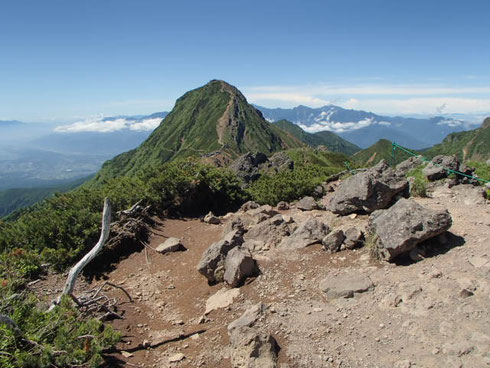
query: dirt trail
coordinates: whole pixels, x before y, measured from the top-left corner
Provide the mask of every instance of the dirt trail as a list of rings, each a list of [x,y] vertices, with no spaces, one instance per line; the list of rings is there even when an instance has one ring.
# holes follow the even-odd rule
[[[117,353],[114,358],[139,367],[230,367],[226,325],[240,316],[245,309],[262,300],[268,307],[265,322],[266,329],[276,338],[281,348],[279,355],[279,367],[482,367],[490,365],[490,204],[468,204],[464,196],[456,190],[445,189],[435,194],[436,198],[416,200],[424,206],[435,209],[447,208],[453,217],[451,242],[437,255],[409,265],[395,265],[371,260],[366,249],[328,254],[317,244],[299,251],[283,253],[267,252],[258,258],[262,274],[240,289],[240,294],[228,308],[213,311],[199,324],[208,297],[221,289],[223,285],[209,286],[205,278],[197,272],[196,267],[203,252],[211,243],[221,238],[223,225],[209,225],[195,219],[165,220],[162,226],[154,230],[150,246],[154,248],[169,236],[181,238],[188,251],[162,255],[150,250],[133,254],[118,265],[117,269],[107,275],[112,281],[123,285],[135,299],[134,303],[125,303],[120,306],[126,319],[113,321],[114,326],[125,334],[125,340],[117,347],[132,355],[127,357]],[[321,279],[343,273],[364,274],[374,282],[375,289],[349,299],[327,300],[318,286]],[[366,226],[367,216],[340,218],[326,211],[299,212],[292,210],[287,212],[299,218],[311,215],[323,220],[332,227]],[[182,359],[171,363],[171,358]]]

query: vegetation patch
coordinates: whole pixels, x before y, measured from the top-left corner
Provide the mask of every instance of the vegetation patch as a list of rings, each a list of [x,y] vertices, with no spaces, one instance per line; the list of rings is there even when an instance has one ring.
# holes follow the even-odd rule
[[[426,177],[422,172],[424,165],[421,165],[414,169],[410,170],[407,174],[407,178],[413,178],[410,184],[410,195],[418,197],[427,197],[427,187],[429,183],[428,179]]]

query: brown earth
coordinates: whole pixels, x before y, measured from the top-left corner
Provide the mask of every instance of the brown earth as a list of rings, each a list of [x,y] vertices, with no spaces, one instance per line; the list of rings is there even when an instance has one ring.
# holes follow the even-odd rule
[[[442,188],[434,192],[433,198],[416,199],[420,204],[433,209],[448,208],[453,220],[449,242],[431,256],[416,263],[408,262],[397,265],[371,260],[367,248],[328,254],[318,244],[298,251],[268,251],[257,256],[261,274],[240,288],[240,294],[229,307],[213,311],[204,318],[206,299],[225,286],[221,284],[209,286],[206,279],[196,271],[196,267],[203,252],[211,243],[221,238],[224,225],[210,225],[195,219],[167,219],[153,231],[150,247],[155,248],[168,237],[180,237],[188,251],[162,255],[150,249],[133,254],[119,263],[117,268],[106,275],[109,280],[123,286],[135,300],[130,304],[119,290],[107,291],[121,301],[120,312],[125,319],[112,321],[114,327],[123,333],[124,337],[108,366],[169,367],[231,367],[227,325],[260,300],[268,307],[262,327],[275,337],[280,347],[278,367],[490,367],[490,206],[488,202],[473,203],[471,188]],[[323,278],[344,274],[366,275],[375,285],[374,289],[347,299],[328,300],[318,285]],[[322,220],[332,228],[366,227],[367,216],[340,217],[326,211],[301,212],[295,209],[281,212],[291,214],[297,222],[310,215]],[[175,363],[168,360],[172,358],[183,358]]]

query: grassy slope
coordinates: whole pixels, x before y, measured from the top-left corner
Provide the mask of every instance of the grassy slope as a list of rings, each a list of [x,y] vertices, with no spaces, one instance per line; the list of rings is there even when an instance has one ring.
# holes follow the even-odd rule
[[[313,134],[306,132],[297,125],[287,120],[281,120],[273,123],[273,124],[290,133],[300,140],[313,147],[316,147],[320,145],[324,145],[330,150],[336,152],[340,152],[351,155],[360,150],[360,148],[354,144],[347,141],[334,133],[328,131],[324,131]]]
[[[275,128],[262,117],[261,113],[251,106],[237,89],[221,81],[212,81],[202,87],[188,92],[178,99],[174,108],[159,126],[139,148],[119,155],[104,164],[96,178],[107,178],[134,173],[154,164],[160,164],[174,159],[200,155],[206,153],[221,150],[233,157],[249,151],[258,151],[266,153],[271,153],[284,149],[303,146],[303,143],[294,137]],[[217,129],[221,121],[223,127],[220,144]]]
[[[354,154],[353,156],[354,160],[361,164],[375,165],[382,159],[386,160],[388,163],[393,164],[393,149],[392,142],[388,140],[384,139],[380,139],[378,142],[371,146]],[[410,155],[398,149],[395,152],[395,163],[397,164],[406,159],[410,157]],[[412,150],[412,152],[417,153],[416,151]]]
[[[442,143],[434,146],[427,150],[423,154],[430,158],[440,154],[451,155],[456,155],[462,160],[482,161],[490,159],[490,118],[487,118],[479,129],[449,134],[443,141]]]

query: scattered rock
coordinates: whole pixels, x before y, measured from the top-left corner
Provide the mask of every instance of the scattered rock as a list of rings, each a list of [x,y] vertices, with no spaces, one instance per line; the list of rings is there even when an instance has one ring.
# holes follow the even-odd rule
[[[354,249],[362,245],[364,237],[363,232],[358,229],[353,227],[348,229],[344,232],[345,238],[345,239],[342,245],[342,249]]]
[[[220,218],[216,216],[211,212],[209,212],[204,218],[204,222],[211,224],[220,224],[221,222]]]
[[[225,266],[224,281],[232,287],[236,287],[240,286],[247,277],[253,276],[257,274],[257,267],[255,261],[247,250],[237,247],[229,251],[226,258],[225,262]]]
[[[313,197],[307,196],[306,196],[296,203],[295,207],[303,211],[309,211],[319,209],[319,207],[317,203]]]
[[[459,292],[459,295],[464,298],[466,298],[474,295],[475,294],[471,291],[465,288],[463,289]]]
[[[156,247],[156,251],[163,254],[165,253],[181,251],[185,251],[186,249],[179,238],[170,237],[163,243],[162,243]]]
[[[240,289],[236,288],[231,289],[223,288],[207,299],[206,306],[205,315],[209,314],[212,311],[216,310],[220,308],[224,308],[232,304],[234,299],[240,294]]]
[[[372,281],[368,277],[361,274],[347,273],[336,276],[329,276],[320,282],[320,288],[326,295],[328,299],[347,298],[352,298],[355,293],[360,293],[365,292],[374,288]]]
[[[280,210],[288,210],[289,208],[289,204],[287,202],[283,201],[282,201],[277,204],[277,209]]]
[[[331,199],[327,207],[333,212],[337,214],[346,215],[356,212],[370,212],[388,207],[393,201],[397,194],[406,194],[408,190],[408,182],[403,175],[390,168],[385,160],[381,160],[377,165],[370,169],[352,176],[348,178],[340,184]]]
[[[410,251],[423,241],[436,236],[448,230],[452,223],[451,217],[447,211],[436,211],[427,209],[411,199],[401,199],[393,206],[387,210],[382,210],[372,213],[369,219],[369,227],[378,236],[378,245],[379,255],[384,259],[390,261],[399,255]]]
[[[319,221],[313,217],[309,217],[308,219],[301,224],[299,226],[291,235],[290,237],[286,238],[280,243],[279,248],[284,249],[299,249],[318,242],[321,242],[323,238],[327,235],[329,231],[329,227],[325,224]]]
[[[326,251],[330,252],[328,253],[333,253],[337,252],[340,248],[345,238],[344,232],[341,230],[334,230],[322,239],[322,243]]]

